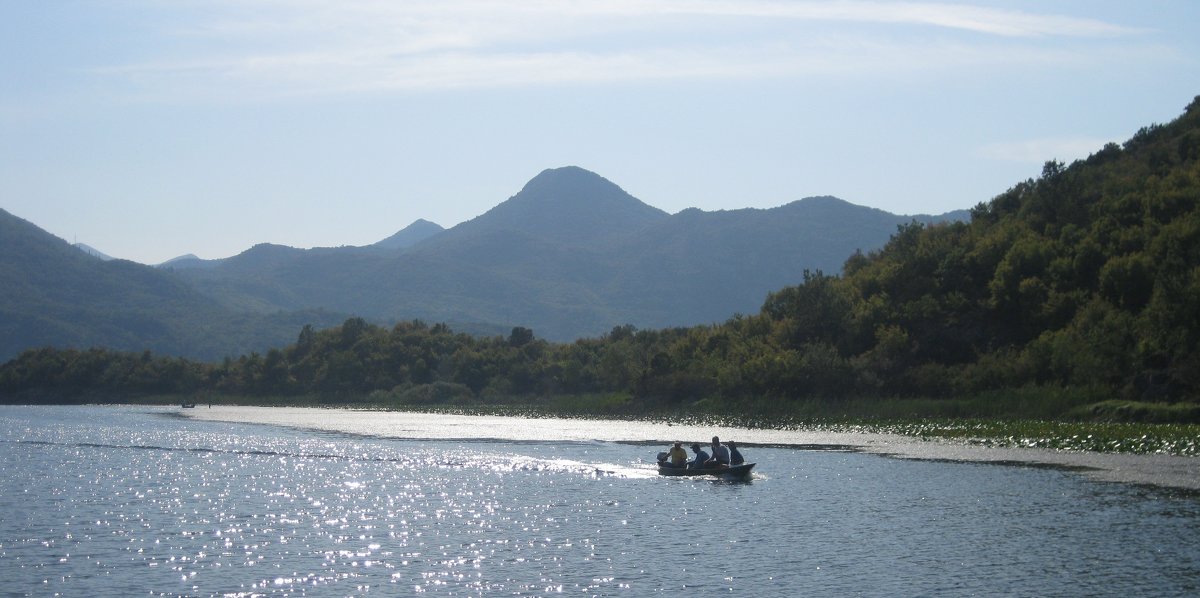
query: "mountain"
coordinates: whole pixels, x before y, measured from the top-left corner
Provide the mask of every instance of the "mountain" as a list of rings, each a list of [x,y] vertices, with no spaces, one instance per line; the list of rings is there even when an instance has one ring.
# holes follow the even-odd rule
[[[767,298],[757,330],[770,330],[775,361],[801,355],[780,369],[773,388],[751,387],[755,396],[865,396],[970,397],[975,409],[1009,418],[1016,409],[1033,418],[1073,411],[1071,415],[1169,422],[1195,421],[1200,390],[1200,99],[1198,95],[1174,122],[1142,128],[1124,144],[1108,143],[1084,160],[1045,163],[1040,178],[1027,180],[971,210],[970,222],[901,230],[881,250],[849,259],[840,278],[808,276],[802,285],[781,288]],[[1105,402],[1113,399],[1149,402],[1152,406]]]
[[[221,263],[220,259],[205,259],[201,258],[194,253],[187,253],[187,255],[168,259],[169,260],[157,265],[157,267],[166,270],[180,270],[190,268],[211,268],[215,265]]]
[[[562,245],[587,246],[611,242],[668,217],[668,213],[643,203],[603,177],[578,167],[570,166],[543,171],[528,182],[517,194],[478,217],[454,227],[438,239],[443,246],[459,242],[468,237],[506,231]]]
[[[384,321],[418,319],[490,325],[499,329],[519,325],[533,328],[540,337],[559,340],[598,335],[627,323],[643,328],[709,323],[758,310],[768,292],[800,281],[806,268],[835,272],[852,252],[880,248],[898,227],[914,219],[827,198],[810,198],[777,208],[705,212],[693,208],[674,215],[645,204],[605,178],[576,166],[542,171],[513,196],[477,218],[432,235],[398,253],[370,252],[363,248],[299,249],[261,244],[210,268],[182,270],[178,274],[228,308],[261,311],[319,308]],[[920,216],[915,219],[932,223],[939,217]],[[946,216],[960,219],[966,212]]]
[[[622,324],[651,328],[721,322],[737,313],[756,313],[768,292],[800,282],[808,268],[837,272],[848,255],[881,247],[898,227],[914,220],[827,197],[803,199],[778,208],[705,212],[694,208],[672,215],[644,203],[605,178],[576,166],[542,171],[513,196],[478,217],[447,230],[421,219],[372,246],[302,249],[263,243],[227,259],[203,260],[189,254],[152,268],[122,260],[102,261],[12,215],[3,213],[0,252],[0,360],[29,347],[48,345],[86,347],[97,345],[210,359],[256,351],[292,340],[303,325],[328,326],[353,315],[380,322],[420,319],[486,334],[505,333],[516,325],[531,328],[543,339],[562,340],[601,335]]]
[[[84,243],[74,243],[74,247],[82,251],[87,254],[102,260],[107,261],[115,259]]]
[[[158,265],[159,268],[172,269],[197,268],[205,268],[213,266],[220,262],[220,260],[205,260],[193,254],[187,254],[172,259]]]
[[[229,260],[242,269],[259,267],[267,265],[264,261],[271,261],[270,255],[296,255],[303,250],[272,244],[259,244],[233,258],[206,260],[192,254],[183,255],[159,264],[159,268],[174,270],[213,268]],[[311,251],[348,251],[356,249],[365,250],[375,249],[386,251],[402,250],[421,242],[443,231],[443,227],[427,220],[420,219],[394,234],[369,246],[358,248],[350,247],[328,248],[319,248]]]
[[[408,226],[389,237],[373,244],[373,247],[384,249],[405,249],[423,241],[445,230],[444,228],[437,224],[423,219],[419,219]]]
[[[756,313],[768,292],[801,281],[805,269],[839,273],[845,260],[857,250],[867,251],[881,247],[900,225],[915,221],[923,223],[962,219],[964,212],[940,216],[900,216],[876,209],[858,206],[833,197],[810,197],[775,208],[707,212],[692,208],[684,211],[639,232],[617,250],[613,261],[624,264],[612,282],[614,288],[626,290],[625,301],[632,306],[640,296],[669,299],[643,304],[640,310],[659,326],[723,321],[734,313]]]
[[[291,341],[303,324],[330,325],[341,319],[314,311],[291,314],[248,315],[223,308],[174,274],[124,260],[102,260],[86,253],[22,219],[0,209],[0,305],[0,360],[8,359],[28,348],[48,345],[84,348],[98,346],[137,351],[144,350],[207,359],[234,356]]]
[[[771,209],[656,215],[593,175],[571,169],[575,181],[596,185],[603,195],[579,200],[568,184],[549,196],[560,221],[482,216],[468,230],[452,230],[390,257],[353,248],[302,251],[263,244],[232,260],[267,288],[301,302],[342,299],[412,313],[426,311],[578,331],[613,321],[671,323],[722,314],[723,323],[634,334],[619,326],[595,342],[530,345],[530,331],[512,329],[507,342],[448,334],[444,327],[404,322],[385,329],[357,319],[321,333],[302,332],[297,342],[261,358],[248,358],[194,370],[190,389],[247,395],[304,397],[335,392],[338,404],[353,396],[411,404],[470,400],[514,402],[552,394],[620,395],[623,410],[706,409],[710,404],[779,407],[779,413],[841,412],[847,396],[889,413],[1051,419],[1195,423],[1200,414],[1200,96],[1172,123],[1144,128],[1123,145],[1112,143],[1070,165],[1047,161],[1040,175],[970,209],[970,219],[927,226],[908,224],[947,217],[899,217],[822,196]],[[55,397],[80,388],[152,389],[172,367],[155,367],[139,354],[101,356],[48,350],[0,366],[0,392]],[[630,220],[584,239],[562,239],[554,230],[577,226],[589,203],[598,201]],[[874,229],[894,226],[902,224],[880,249],[848,255],[836,277],[807,269],[837,263],[838,243],[870,245]],[[775,277],[798,280],[767,293],[758,312],[731,318],[723,315],[756,297],[755,287]],[[1143,437],[1132,445],[1178,452],[1193,445],[1178,425],[1178,440]],[[531,199],[522,192],[489,214],[509,215]],[[249,285],[222,266],[208,282]],[[1077,448],[1111,450],[1117,443],[1089,436]],[[31,246],[17,234],[0,229],[0,240]],[[59,267],[27,251],[38,269]]]

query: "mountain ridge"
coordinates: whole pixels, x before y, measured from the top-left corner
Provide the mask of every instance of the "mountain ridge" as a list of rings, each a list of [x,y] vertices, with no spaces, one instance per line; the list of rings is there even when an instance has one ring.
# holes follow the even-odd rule
[[[408,248],[445,231],[442,226],[422,218],[415,221],[396,233],[371,245],[371,247],[394,250]]]
[[[264,322],[294,321],[315,313],[314,322],[329,324],[333,314],[349,314],[380,322],[424,319],[487,332],[521,325],[552,341],[602,335],[620,324],[648,328],[709,323],[758,310],[768,292],[800,281],[806,269],[835,272],[854,251],[880,248],[898,227],[915,219],[926,222],[939,218],[899,216],[827,196],[801,199],[781,206],[708,212],[692,208],[673,215],[644,203],[599,174],[571,166],[543,170],[512,196],[476,218],[447,229],[422,219],[370,246],[302,249],[262,242],[232,257],[210,261],[184,255],[154,268],[131,263],[99,270],[101,262],[64,243],[82,276],[144,279],[102,286],[102,311],[140,310],[142,315],[103,316],[85,309],[72,316],[65,300],[56,302],[43,319],[62,329],[89,328],[75,335],[25,334],[26,346],[42,343],[107,344],[122,348],[144,346],[169,353],[212,358],[236,349],[269,346],[246,338],[269,328]],[[185,300],[172,309],[167,298],[144,292],[132,298],[128,292],[151,282]],[[31,300],[0,321],[38,320],[38,300]],[[228,330],[232,321],[242,321],[237,342],[217,343],[212,330]],[[35,277],[0,279],[13,287],[47,285]],[[209,330],[206,341],[183,329]],[[124,331],[102,323],[128,321]],[[21,293],[34,298],[43,288]],[[188,342],[205,348],[192,353]],[[22,347],[13,344],[1,358]],[[281,332],[272,332],[271,343],[281,338]]]
[[[430,236],[398,253],[365,255],[356,248],[304,250],[257,246],[214,269],[182,273],[195,285],[226,305],[269,310],[320,307],[383,321],[454,318],[460,321],[528,326],[550,340],[563,340],[603,334],[615,326],[629,324],[644,328],[707,323],[758,310],[768,291],[800,281],[806,269],[836,272],[855,250],[869,251],[882,246],[897,228],[914,220],[930,223],[945,216],[899,216],[827,196],[801,199],[778,207],[715,211],[688,209],[672,215],[642,202],[600,175],[572,166],[543,170],[508,199],[475,218]]]
[[[0,294],[0,359],[6,359],[32,347],[49,346],[86,348],[100,346],[133,351],[148,350],[167,354],[212,359],[250,352],[288,341],[305,322],[330,326],[340,318],[310,310],[288,314],[279,313],[253,315],[225,310],[171,272],[125,260],[102,260],[89,255],[31,223],[0,209],[0,287],[6,290]]]
[[[597,174],[576,166],[545,169],[525,184],[519,192],[477,217],[459,224],[433,240],[440,243],[450,243],[483,230],[510,229],[559,243],[587,245],[625,234],[657,219],[668,217],[666,212],[648,205],[629,194],[615,184]]]

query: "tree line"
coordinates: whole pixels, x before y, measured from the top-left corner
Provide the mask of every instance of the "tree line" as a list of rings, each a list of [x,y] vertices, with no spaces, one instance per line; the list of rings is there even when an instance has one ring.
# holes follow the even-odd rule
[[[108,393],[209,393],[269,397],[313,396],[334,403],[362,401],[405,404],[510,402],[557,395],[614,394],[642,408],[685,406],[701,401],[783,400],[912,397],[951,397],[1023,388],[1082,389],[1091,397],[1162,401],[1196,401],[1200,387],[1200,101],[1198,97],[1174,123],[1145,127],[1123,145],[1111,144],[1071,166],[1048,161],[1041,174],[974,208],[970,222],[902,226],[882,250],[849,256],[840,276],[806,270],[799,284],[769,294],[759,312],[712,325],[655,330],[621,326],[598,338],[555,344],[536,338],[532,330],[517,326],[508,336],[476,337],[415,320],[384,327],[355,318],[321,331],[306,325],[292,345],[210,363],[140,353],[48,348],[27,351],[0,368],[0,393],[8,400],[52,400]]]

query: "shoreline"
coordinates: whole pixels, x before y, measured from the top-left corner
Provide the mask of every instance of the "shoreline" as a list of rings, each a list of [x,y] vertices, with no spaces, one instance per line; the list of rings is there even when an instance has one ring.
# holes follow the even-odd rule
[[[272,425],[376,437],[435,440],[528,440],[532,438],[567,442],[600,441],[644,444],[703,439],[716,435],[747,445],[782,446],[812,450],[848,450],[894,458],[1064,468],[1098,481],[1145,485],[1200,492],[1200,458],[1172,455],[1081,452],[1019,447],[992,447],[940,439],[926,439],[886,433],[753,429],[719,426],[678,425],[654,422],[560,418],[524,418],[516,416],[470,415],[336,409],[334,418],[329,408],[216,406],[179,411],[181,416],[208,421]],[[621,426],[596,426],[597,421],[617,422]],[[620,433],[595,433],[610,428],[621,429]]]

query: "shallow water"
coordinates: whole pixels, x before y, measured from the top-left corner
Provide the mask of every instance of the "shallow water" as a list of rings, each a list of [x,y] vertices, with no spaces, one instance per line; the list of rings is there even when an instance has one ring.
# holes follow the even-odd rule
[[[623,424],[559,421],[562,437],[549,441],[530,424],[525,438],[493,421],[416,419],[390,439],[362,424],[365,436],[283,427],[181,419],[175,409],[128,407],[0,407],[0,591],[7,595],[337,595],[426,593],[440,595],[739,595],[743,596],[948,595],[1186,596],[1200,593],[1200,501],[1195,494],[1092,480],[1058,469],[895,459],[853,452],[754,447],[745,450],[758,472],[749,483],[658,478],[649,462],[660,447],[586,439],[629,435],[629,430],[587,429]]]

